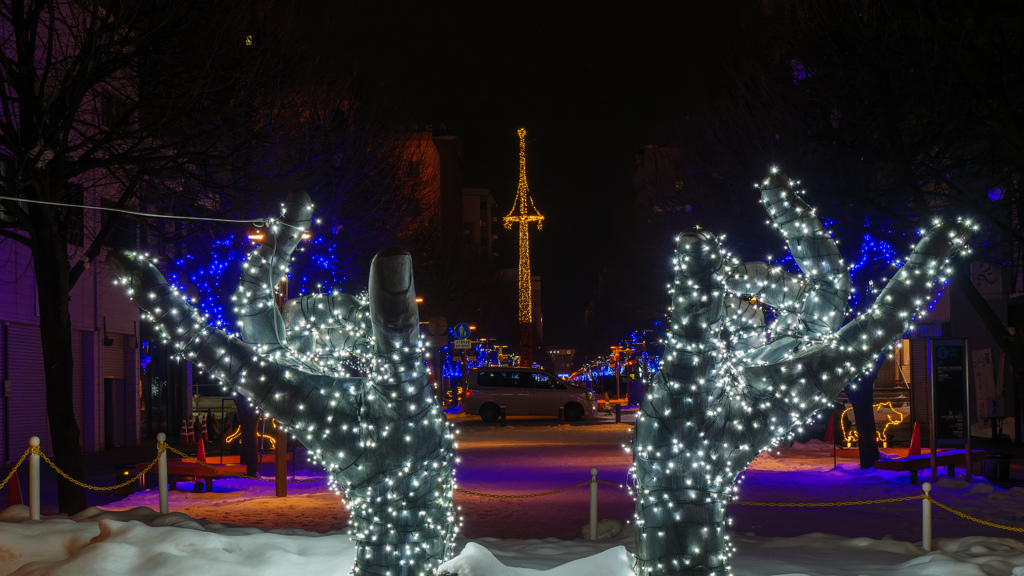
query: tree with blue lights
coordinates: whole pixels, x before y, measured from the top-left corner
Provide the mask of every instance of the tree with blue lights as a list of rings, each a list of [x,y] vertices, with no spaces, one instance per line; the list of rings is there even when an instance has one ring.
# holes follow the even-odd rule
[[[872,368],[878,355],[911,327],[936,288],[948,280],[950,256],[965,249],[971,228],[964,223],[935,222],[929,226],[897,272],[885,284],[871,307],[846,323],[846,305],[852,286],[848,265],[818,216],[784,174],[774,172],[760,184],[763,204],[775,228],[782,234],[801,274],[794,274],[764,262],[742,262],[725,250],[715,235],[701,228],[679,234],[674,261],[675,278],[670,290],[670,319],[663,358],[638,414],[633,444],[636,491],[637,567],[638,575],[728,575],[732,550],[727,533],[726,505],[735,495],[735,480],[754,457],[788,437],[818,411],[829,406],[847,384]],[[775,310],[774,322],[766,326],[763,305]]]

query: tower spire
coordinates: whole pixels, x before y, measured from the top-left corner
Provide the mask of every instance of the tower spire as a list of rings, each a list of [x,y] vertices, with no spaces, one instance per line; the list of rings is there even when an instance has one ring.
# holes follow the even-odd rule
[[[529,193],[526,175],[525,148],[525,129],[521,127],[518,131],[519,141],[519,175],[516,198],[508,215],[504,217],[503,222],[506,229],[511,229],[514,224],[519,224],[519,255],[518,282],[521,365],[532,366],[533,329],[532,314],[532,279],[529,250],[529,223],[535,222],[539,230],[543,223],[544,218],[535,207]]]

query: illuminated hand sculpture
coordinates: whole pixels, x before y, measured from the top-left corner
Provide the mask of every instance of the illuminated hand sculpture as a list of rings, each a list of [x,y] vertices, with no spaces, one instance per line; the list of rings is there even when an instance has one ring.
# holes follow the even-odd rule
[[[387,249],[377,254],[371,266],[368,303],[343,294],[309,296],[289,301],[283,318],[274,301],[275,289],[286,274],[288,260],[311,220],[312,202],[302,193],[290,196],[281,219],[270,223],[265,237],[246,262],[241,284],[234,296],[240,328],[239,339],[211,327],[144,256],[115,252],[107,259],[120,274],[133,299],[179,353],[238,392],[291,431],[329,471],[336,486],[345,493],[357,549],[354,574],[371,576],[428,574],[451,553],[456,523],[453,509],[452,438],[444,416],[434,398],[422,360],[411,258],[404,250]],[[367,376],[347,377],[344,358],[362,355]]]
[[[715,236],[701,229],[678,236],[669,330],[661,368],[648,390],[634,428],[634,473],[637,490],[637,575],[729,574],[730,545],[726,533],[725,510],[737,477],[758,453],[771,448],[839,395],[845,386],[870,369],[877,357],[908,329],[938,283],[945,282],[947,259],[965,247],[970,233],[966,224],[935,224],[924,233],[910,256],[879,294],[873,307],[844,326],[846,302],[851,289],[849,272],[836,245],[810,207],[797,195],[786,175],[774,173],[761,184],[762,201],[776,228],[781,231],[803,276],[793,275],[761,262],[741,263],[729,257]],[[760,302],[776,310],[776,321],[767,328]]]

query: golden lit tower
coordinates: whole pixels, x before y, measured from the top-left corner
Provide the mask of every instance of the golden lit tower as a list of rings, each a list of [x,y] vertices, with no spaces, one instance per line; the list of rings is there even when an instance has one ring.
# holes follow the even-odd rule
[[[519,177],[515,201],[510,212],[503,220],[505,228],[511,229],[515,223],[519,223],[519,258],[518,281],[519,303],[520,346],[521,366],[532,366],[533,331],[531,290],[532,282],[529,249],[529,223],[537,222],[538,230],[542,227],[544,218],[535,207],[529,193],[526,176],[525,159],[525,129],[521,127],[518,131],[520,145],[519,150]]]

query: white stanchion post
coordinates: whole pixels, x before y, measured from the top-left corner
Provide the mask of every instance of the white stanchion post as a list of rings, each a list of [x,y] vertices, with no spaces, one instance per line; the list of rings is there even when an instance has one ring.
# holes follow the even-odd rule
[[[922,547],[927,551],[932,551],[932,537],[931,514],[931,503],[929,499],[929,495],[932,485],[928,482],[923,482],[922,487],[926,497],[922,500]]]
[[[166,434],[162,432],[157,434],[158,444],[158,451],[159,455],[158,466],[159,498],[160,513],[165,514],[169,513],[168,494],[168,484],[167,461],[166,451],[160,451],[160,444],[166,443]]]
[[[591,470],[592,477],[590,489],[590,540],[597,540],[597,521],[598,523],[597,513],[598,484],[596,477],[598,473],[598,467],[592,467]]]
[[[40,520],[40,457],[36,452],[29,455],[29,499],[30,519],[35,520]],[[40,438],[37,436],[32,436],[29,441],[30,445],[34,447],[40,446]]]

